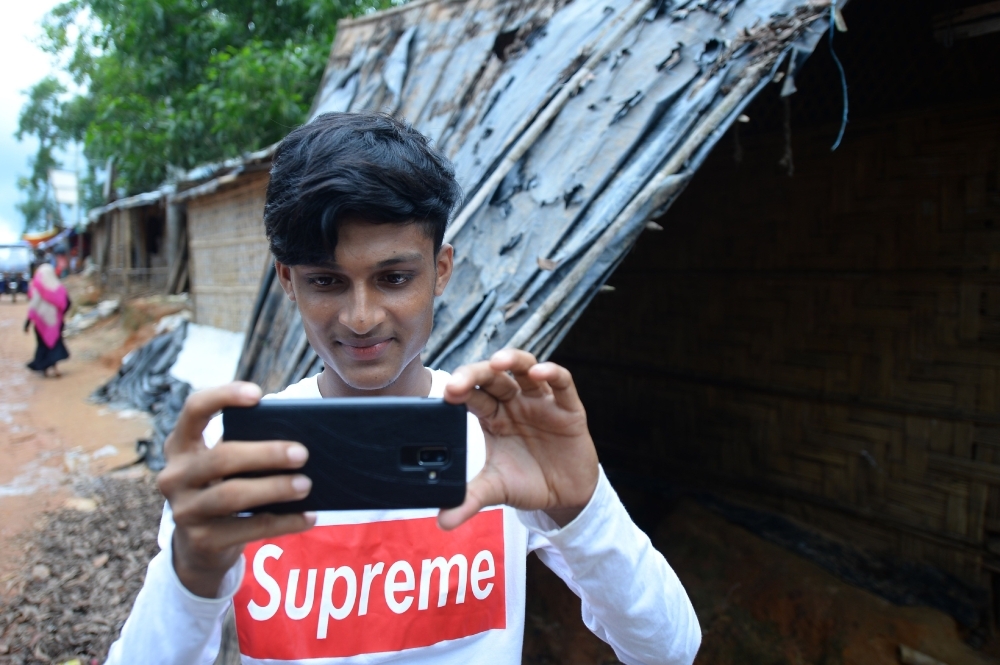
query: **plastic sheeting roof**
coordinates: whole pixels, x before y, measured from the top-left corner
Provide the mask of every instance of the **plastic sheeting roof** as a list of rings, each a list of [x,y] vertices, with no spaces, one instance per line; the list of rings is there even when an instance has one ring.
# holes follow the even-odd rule
[[[212,193],[220,187],[235,181],[238,176],[262,164],[268,163],[278,144],[274,144],[239,157],[216,163],[202,165],[176,175],[176,181],[164,185],[159,189],[120,199],[88,211],[88,223],[97,222],[104,214],[116,210],[178,202]]]
[[[135,207],[158,205],[172,193],[174,189],[172,185],[150,192],[146,192],[129,197],[116,200],[106,205],[91,209],[87,215],[88,223],[93,223],[98,221],[102,215],[117,210],[129,209]]]
[[[456,248],[455,274],[448,290],[435,304],[435,327],[424,354],[425,363],[447,369],[481,358],[504,346],[517,346],[547,358],[650,221],[673,202],[711,149],[747,105],[789,59],[785,91],[794,91],[793,75],[828,28],[831,14],[830,0],[701,0],[609,3],[605,0],[423,1],[341,23],[311,116],[330,111],[386,110],[413,123],[453,161],[467,200],[445,236]],[[271,271],[264,279],[242,357],[239,375],[274,391],[322,367],[306,342],[295,307],[285,297]]]

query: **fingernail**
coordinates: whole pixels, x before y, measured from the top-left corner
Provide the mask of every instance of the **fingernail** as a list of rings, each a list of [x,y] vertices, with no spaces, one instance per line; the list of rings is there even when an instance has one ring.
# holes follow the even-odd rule
[[[312,483],[308,477],[301,475],[293,476],[292,483],[293,489],[298,493],[307,493],[311,487]]]
[[[248,399],[255,399],[261,397],[261,389],[257,385],[251,384],[244,384],[240,389],[240,395]]]
[[[300,444],[295,444],[288,447],[286,453],[290,461],[294,463],[303,463],[308,457],[308,449]]]
[[[312,511],[303,513],[305,520],[311,525],[315,525],[317,520],[317,513]]]

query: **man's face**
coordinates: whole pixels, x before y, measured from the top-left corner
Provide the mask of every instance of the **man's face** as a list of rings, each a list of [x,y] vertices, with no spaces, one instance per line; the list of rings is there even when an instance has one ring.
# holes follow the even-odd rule
[[[453,265],[453,249],[445,244],[435,257],[433,242],[421,224],[373,224],[357,218],[349,218],[340,223],[336,248],[329,264],[288,266],[276,262],[277,274],[288,296],[296,301],[309,342],[332,373],[330,386],[339,394],[389,390],[401,375],[423,370],[419,356],[432,330],[434,297],[442,294],[450,278]]]

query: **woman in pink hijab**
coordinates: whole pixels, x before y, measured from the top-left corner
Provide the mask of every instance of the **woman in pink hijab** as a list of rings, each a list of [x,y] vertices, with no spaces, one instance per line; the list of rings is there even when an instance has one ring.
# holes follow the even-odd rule
[[[24,330],[28,331],[29,325],[34,324],[37,346],[34,360],[27,365],[31,370],[40,371],[47,377],[51,368],[55,377],[61,376],[56,366],[57,362],[70,358],[62,338],[63,318],[71,303],[66,290],[57,277],[51,264],[43,263],[36,270],[28,290],[29,303],[28,316]]]

